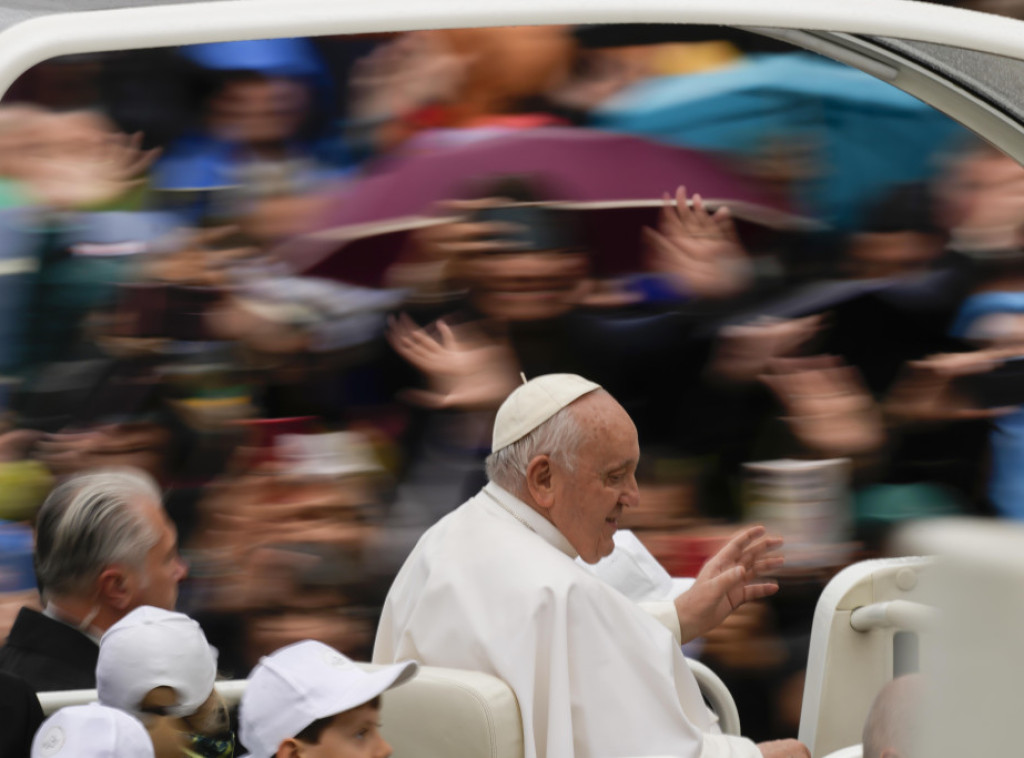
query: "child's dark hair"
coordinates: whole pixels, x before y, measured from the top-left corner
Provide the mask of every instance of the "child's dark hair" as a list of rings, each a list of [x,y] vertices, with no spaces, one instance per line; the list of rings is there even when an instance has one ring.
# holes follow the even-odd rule
[[[299,740],[308,744],[319,744],[324,732],[338,714],[334,714],[329,716],[316,720],[295,735],[295,739]],[[357,707],[367,706],[379,710],[381,705],[380,696],[378,696],[373,699]]]

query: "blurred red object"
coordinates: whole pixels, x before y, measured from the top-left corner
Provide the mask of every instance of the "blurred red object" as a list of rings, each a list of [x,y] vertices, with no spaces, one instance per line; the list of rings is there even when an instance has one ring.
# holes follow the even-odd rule
[[[240,448],[240,464],[244,469],[253,470],[278,462],[275,452],[277,438],[284,434],[310,434],[317,430],[318,418],[311,416],[260,419],[248,419],[234,422],[239,426],[246,430],[246,439]]]
[[[703,534],[699,535],[684,534],[663,537],[658,540],[652,551],[669,574],[674,577],[696,577],[703,565],[723,547],[728,540],[728,536]]]

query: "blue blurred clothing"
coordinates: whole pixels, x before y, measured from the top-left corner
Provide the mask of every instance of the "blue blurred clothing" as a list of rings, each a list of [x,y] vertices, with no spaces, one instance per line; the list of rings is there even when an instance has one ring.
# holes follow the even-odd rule
[[[993,505],[1000,514],[1011,518],[1024,520],[1024,407],[1012,414],[995,419],[992,424],[993,429],[990,435],[991,459],[991,471],[989,476],[988,495]]]
[[[346,160],[346,154],[333,144],[293,144],[288,158],[276,161],[266,161],[257,157],[241,145],[206,135],[193,134],[182,138],[169,147],[153,169],[152,185],[162,204],[180,215],[190,224],[198,225],[207,220],[232,220],[243,212],[247,201],[262,196],[276,194],[298,194],[310,191],[329,181],[343,177],[351,171],[345,164],[333,162]]]
[[[1024,405],[1014,413],[994,419],[989,437],[991,461],[988,488],[989,499],[999,513],[1011,518],[1024,520]],[[1024,292],[1001,292],[996,291],[973,294],[964,301],[951,329],[951,335],[958,337],[967,337],[973,324],[980,318],[990,315],[1005,313],[1017,314],[1024,313]]]

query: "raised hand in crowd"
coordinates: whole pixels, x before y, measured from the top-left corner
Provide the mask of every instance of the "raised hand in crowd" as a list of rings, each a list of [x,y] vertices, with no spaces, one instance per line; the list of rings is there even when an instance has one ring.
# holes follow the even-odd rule
[[[487,409],[496,408],[518,384],[516,359],[510,347],[486,336],[477,328],[468,324],[451,327],[443,319],[436,322],[433,330],[419,327],[407,316],[403,314],[389,323],[388,340],[397,352],[426,376],[431,387],[427,390],[408,390],[404,395],[411,401],[430,408]]]
[[[785,645],[776,632],[772,607],[767,603],[747,603],[731,614],[720,624],[705,635],[701,651],[701,659],[712,665],[720,665],[732,670],[758,671],[779,666],[786,657]]]
[[[18,158],[5,157],[4,163],[12,168],[12,174],[23,181],[33,199],[45,206],[65,210],[91,208],[114,202],[143,183],[143,176],[159,155],[159,150],[142,150],[142,134],[127,135],[116,131],[112,124],[96,114],[81,112],[47,114],[38,125],[38,129],[31,137],[35,149],[28,149]]]
[[[1001,364],[1005,358],[1019,355],[1019,348],[989,349],[970,352],[935,355],[923,360],[908,362],[885,398],[884,409],[888,417],[895,423],[920,423],[995,418],[1018,410],[1017,406],[1002,408],[981,408],[957,386],[957,380],[962,377],[990,372]]]
[[[749,323],[725,326],[718,333],[708,370],[710,377],[734,383],[754,382],[767,368],[771,359],[796,356],[808,344],[821,329],[824,316],[819,314],[797,319],[780,319],[764,317]]]
[[[696,298],[716,299],[733,297],[745,291],[751,284],[753,277],[749,258],[739,239],[728,208],[723,205],[712,214],[707,210],[700,195],[696,193],[689,202],[685,188],[681,186],[676,190],[674,201],[666,195],[657,230],[645,227],[644,235],[649,251],[649,266],[655,272],[667,275],[678,283],[680,288]]]
[[[224,240],[231,242],[231,238],[239,232],[239,227],[230,225],[203,229],[185,229],[168,241],[169,252],[153,256],[147,262],[143,271],[146,277],[167,283],[190,286],[222,286],[229,283],[227,271],[232,264],[256,253],[256,247],[223,245]]]
[[[772,390],[784,408],[784,418],[796,438],[811,452],[828,458],[864,455],[877,451],[886,440],[882,414],[855,368],[844,364],[841,358],[833,356],[815,356],[806,358],[781,358],[770,361],[769,370],[760,379]]]
[[[403,34],[393,41],[378,46],[371,54],[356,62],[349,83],[351,92],[349,110],[355,125],[371,129],[374,135],[373,141],[381,150],[393,146],[416,130],[414,114],[430,106],[446,103],[454,97],[466,78],[471,58],[453,51],[434,33],[423,31]]]
[[[765,576],[783,566],[783,557],[771,554],[782,546],[783,539],[766,535],[764,526],[753,526],[739,532],[701,568],[692,587],[676,598],[675,603],[683,643],[687,642],[711,631],[745,603],[767,597],[778,591],[778,585]]]

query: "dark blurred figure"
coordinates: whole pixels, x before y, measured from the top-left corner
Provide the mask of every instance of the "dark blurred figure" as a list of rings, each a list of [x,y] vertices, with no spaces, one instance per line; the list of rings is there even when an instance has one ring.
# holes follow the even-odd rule
[[[39,702],[31,687],[23,680],[0,671],[0,756],[15,758],[28,758],[33,736],[43,720],[43,713]]]

